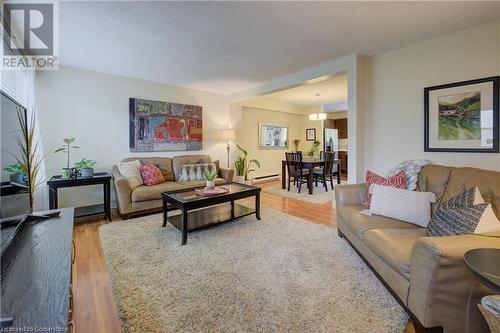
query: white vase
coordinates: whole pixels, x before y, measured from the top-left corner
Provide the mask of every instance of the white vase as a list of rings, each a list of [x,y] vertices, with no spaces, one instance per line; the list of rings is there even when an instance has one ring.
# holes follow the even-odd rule
[[[207,180],[206,184],[206,188],[209,189],[210,189],[214,188],[215,184],[215,181],[213,180]]]
[[[234,182],[239,183],[245,183],[245,177],[243,176],[235,176],[234,181]]]

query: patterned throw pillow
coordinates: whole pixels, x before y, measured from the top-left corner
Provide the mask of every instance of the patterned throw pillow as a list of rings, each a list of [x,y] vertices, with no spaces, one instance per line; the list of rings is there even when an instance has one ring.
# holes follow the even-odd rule
[[[500,220],[496,216],[493,210],[491,203],[487,203],[482,196],[478,188],[476,188],[475,196],[474,200],[474,204],[486,203],[488,205],[481,217],[477,226],[474,233],[478,234],[494,232],[500,232]]]
[[[132,189],[143,184],[143,180],[140,172],[141,162],[138,160],[133,160],[135,161],[125,162],[119,163],[117,166],[119,171],[128,181]]]
[[[407,160],[400,163],[390,170],[387,177],[395,176],[399,171],[403,170],[406,173],[407,189],[412,191],[416,189],[419,174],[423,166],[431,163],[431,161],[423,159],[418,159],[414,160]]]
[[[206,179],[204,172],[206,171],[211,174],[217,173],[217,169],[214,163],[208,164],[189,164],[181,166],[181,173],[179,177],[179,181],[204,180]]]
[[[165,182],[165,179],[162,173],[160,168],[155,165],[151,164],[144,164],[146,165],[142,165],[140,169],[141,175],[145,185],[150,186],[156,185]]]
[[[475,194],[475,187],[473,187],[447,201],[439,206],[427,227],[427,232],[429,236],[446,236],[466,234],[470,234],[474,232],[482,215],[487,207],[486,203],[473,205]]]
[[[368,208],[370,205],[372,196],[370,192],[370,186],[373,184],[395,187],[395,188],[406,189],[407,187],[406,179],[406,175],[404,171],[400,171],[396,174],[388,178],[385,178],[372,172],[368,170],[366,173],[366,178],[367,196],[366,200],[364,204]]]

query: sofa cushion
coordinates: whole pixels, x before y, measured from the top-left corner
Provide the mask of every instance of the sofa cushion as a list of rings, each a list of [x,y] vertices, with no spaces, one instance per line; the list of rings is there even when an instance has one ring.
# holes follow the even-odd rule
[[[206,180],[193,180],[189,181],[182,181],[176,182],[183,188],[190,188],[201,187],[206,185]],[[216,178],[215,181],[215,185],[222,185],[226,183],[226,180],[222,178]]]
[[[478,187],[479,190],[485,202],[490,203],[496,216],[500,219],[500,172],[488,170],[472,168],[457,168],[451,171],[449,182],[442,199],[443,202],[462,193],[466,190],[472,187]]]
[[[181,174],[181,169],[182,165],[188,164],[207,163],[211,163],[211,157],[208,155],[182,155],[180,156],[176,156],[172,158],[172,164],[174,176],[175,180],[178,181]]]
[[[365,208],[364,207],[355,205],[348,205],[337,207],[337,211],[344,224],[349,228],[351,232],[355,234],[359,239],[363,240],[365,232],[372,229],[387,228],[419,228],[412,224],[404,222],[394,219],[376,215],[368,216],[358,213]]]
[[[385,178],[372,172],[368,170],[366,172],[366,181],[365,181],[367,188],[367,197],[365,202],[365,206],[369,207],[371,202],[371,197],[372,197],[370,189],[371,185],[376,184],[394,187],[402,189],[407,189],[406,176],[405,171],[401,170],[394,175],[387,178]]]
[[[427,233],[425,228],[413,228],[409,229],[405,228],[385,228],[381,229],[373,229],[365,232],[364,237],[364,243],[383,260],[407,279],[409,279],[410,271],[410,259],[413,246],[419,237],[425,237]]]
[[[148,201],[149,200],[161,199],[161,192],[167,191],[183,189],[183,186],[175,182],[169,181],[156,185],[150,186],[142,185],[137,187],[133,189],[131,196],[132,202]]]
[[[152,164],[158,167],[161,171],[165,181],[174,181],[174,175],[172,166],[172,162],[171,158],[165,157],[135,157],[133,158],[126,158],[121,161],[124,162],[135,160],[139,160],[142,164]]]
[[[431,192],[435,194],[437,198],[437,202],[430,206],[434,212],[444,193],[449,180],[450,174],[454,168],[452,167],[437,165],[425,165],[422,169],[419,175],[417,185],[417,191],[426,192]]]
[[[132,189],[144,184],[141,174],[140,170],[141,166],[141,162],[138,160],[134,160],[132,161],[122,162],[117,165],[119,171],[128,181]]]
[[[156,165],[152,164],[143,164],[140,169],[141,175],[145,185],[150,186],[156,185],[165,182],[165,180],[161,171]]]
[[[199,164],[185,164],[181,166],[181,173],[177,181],[201,180],[206,180],[207,178],[205,174],[206,173],[210,175],[217,174],[216,164],[212,163],[208,164],[201,163]]]

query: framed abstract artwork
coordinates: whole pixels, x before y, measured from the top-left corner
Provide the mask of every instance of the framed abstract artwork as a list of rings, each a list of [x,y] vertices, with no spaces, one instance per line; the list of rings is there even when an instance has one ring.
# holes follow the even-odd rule
[[[288,126],[273,125],[263,124],[259,124],[259,149],[288,149]]]
[[[499,86],[500,76],[492,77],[424,88],[424,95],[425,126],[424,135],[424,151],[431,152],[484,152],[499,153]]]
[[[309,128],[307,129],[306,130],[306,141],[315,141],[316,139],[316,129],[314,128]]]
[[[202,149],[203,129],[202,110],[201,106],[149,100],[134,98],[129,98],[129,146],[131,152],[149,152],[172,151],[194,151]]]

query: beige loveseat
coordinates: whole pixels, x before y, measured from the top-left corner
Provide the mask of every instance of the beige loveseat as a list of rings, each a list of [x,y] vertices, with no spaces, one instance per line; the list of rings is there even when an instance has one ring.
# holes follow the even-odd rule
[[[362,205],[366,196],[366,184],[355,185],[340,185],[336,187],[337,223],[339,235],[345,238],[370,266],[416,321],[426,328],[442,327],[445,332],[489,332],[486,324],[476,306],[482,296],[494,293],[479,283],[464,262],[463,256],[466,251],[475,248],[500,248],[500,239],[475,235],[469,235],[438,237],[427,237],[426,229],[394,219],[373,215],[369,217],[358,213],[365,208]],[[424,167],[419,176],[417,190],[434,192],[439,200],[433,207],[433,212],[439,204],[474,186],[478,187],[486,202],[491,202],[496,216],[500,218],[500,172],[469,168],[457,168],[435,165],[429,165]]]
[[[166,182],[152,186],[142,185],[132,189],[128,181],[119,171],[117,165],[113,166],[112,172],[116,193],[119,213],[124,218],[129,218],[134,215],[152,212],[161,210],[162,204],[161,193],[165,191],[203,186],[206,182],[205,180],[183,181],[178,181],[182,165],[188,164],[205,163],[212,163],[210,155],[185,155],[171,158],[165,157],[147,157],[127,158],[121,161],[124,162],[138,160],[144,163],[157,165],[161,170]],[[218,169],[218,177],[215,182],[219,185],[232,182],[235,170],[226,168],[220,167],[218,161],[214,161]]]

